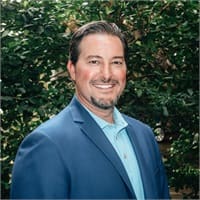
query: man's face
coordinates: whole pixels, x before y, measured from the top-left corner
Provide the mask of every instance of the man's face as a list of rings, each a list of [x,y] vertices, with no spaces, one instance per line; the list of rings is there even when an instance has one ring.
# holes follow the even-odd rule
[[[76,82],[76,94],[80,102],[88,108],[93,111],[96,109],[112,109],[123,91],[126,83],[126,65],[124,56],[123,45],[118,37],[106,34],[90,34],[82,39],[79,47],[80,53],[78,60],[74,67],[70,60],[68,63],[68,69],[72,79]]]

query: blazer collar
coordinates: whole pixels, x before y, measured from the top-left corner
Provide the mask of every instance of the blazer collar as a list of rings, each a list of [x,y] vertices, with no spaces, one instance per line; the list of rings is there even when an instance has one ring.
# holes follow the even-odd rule
[[[117,171],[120,175],[122,179],[129,189],[131,196],[130,198],[136,198],[129,179],[124,167],[119,157],[109,141],[101,129],[86,110],[78,101],[75,97],[74,97],[69,105],[74,122],[79,123],[79,125],[84,134],[88,137],[105,156],[112,164],[113,166]]]
[[[131,142],[133,149],[135,152],[138,163],[140,169],[141,175],[142,180],[144,189],[144,194],[145,198],[148,198],[153,196],[155,191],[155,186],[153,182],[152,181],[151,176],[152,176],[147,169],[148,164],[145,158],[145,157],[144,153],[143,148],[149,148],[145,146],[142,146],[141,142],[139,141],[139,137],[138,137],[135,129],[129,122],[129,124],[127,127],[127,132]]]

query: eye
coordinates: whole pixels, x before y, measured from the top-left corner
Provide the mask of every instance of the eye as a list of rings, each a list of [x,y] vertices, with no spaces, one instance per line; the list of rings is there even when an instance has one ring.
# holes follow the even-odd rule
[[[101,63],[97,60],[90,60],[89,63],[93,65],[97,65]]]
[[[124,61],[116,60],[111,63],[118,66],[120,66],[124,63],[122,62]]]

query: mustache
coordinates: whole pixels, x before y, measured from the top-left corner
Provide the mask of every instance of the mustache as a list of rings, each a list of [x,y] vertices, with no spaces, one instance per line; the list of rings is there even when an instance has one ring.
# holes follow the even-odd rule
[[[93,84],[101,84],[103,83],[106,84],[104,83],[109,84],[116,84],[120,83],[116,80],[108,78],[110,79],[101,78],[103,79],[95,80],[91,80],[90,83]]]

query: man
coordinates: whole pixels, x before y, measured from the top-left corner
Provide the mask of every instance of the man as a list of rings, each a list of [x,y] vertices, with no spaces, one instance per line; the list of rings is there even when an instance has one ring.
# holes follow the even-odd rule
[[[126,82],[126,72],[127,44],[125,39],[118,27],[114,24],[103,21],[99,21],[89,23],[81,27],[73,35],[70,46],[70,55],[67,67],[70,75],[75,84],[75,95],[71,102],[66,108],[53,118],[44,123],[25,138],[18,151],[15,161],[12,177],[11,198],[22,199],[27,198],[38,199],[168,199],[169,195],[167,181],[159,151],[152,132],[148,126],[139,121],[120,113],[115,106],[124,89]]]

